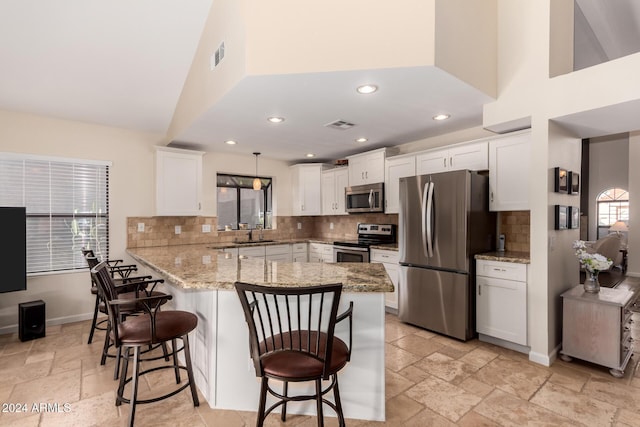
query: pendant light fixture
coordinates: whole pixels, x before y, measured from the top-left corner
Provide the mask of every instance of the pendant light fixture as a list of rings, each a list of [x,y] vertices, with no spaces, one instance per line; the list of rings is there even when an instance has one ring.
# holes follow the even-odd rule
[[[254,152],[253,155],[255,155],[256,159],[255,177],[253,181],[253,189],[257,191],[261,189],[262,185],[261,181],[258,177],[258,156],[262,153],[258,152]]]

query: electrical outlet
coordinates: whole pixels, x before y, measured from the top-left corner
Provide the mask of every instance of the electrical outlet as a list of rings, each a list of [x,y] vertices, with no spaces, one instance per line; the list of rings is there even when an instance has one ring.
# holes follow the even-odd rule
[[[334,224],[332,221],[330,224],[330,230],[333,230],[334,228]]]
[[[209,255],[205,255],[203,256],[202,257],[202,264],[206,265],[211,263],[211,256]]]
[[[140,232],[144,232],[145,230],[145,224],[143,223],[138,223],[137,226],[137,231]]]
[[[175,228],[175,234],[177,235],[181,234],[181,227],[180,225],[176,225]]]
[[[175,257],[174,260],[174,264],[177,265],[181,265],[182,260],[181,259],[180,257]]]
[[[203,224],[202,227],[202,232],[205,233],[210,233],[211,231],[211,225],[209,224]]]
[[[297,225],[297,229],[300,230],[302,229],[302,223],[298,222]]]

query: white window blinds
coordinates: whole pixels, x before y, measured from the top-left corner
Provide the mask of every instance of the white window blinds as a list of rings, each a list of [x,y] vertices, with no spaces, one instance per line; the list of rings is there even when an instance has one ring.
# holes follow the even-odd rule
[[[108,196],[109,174],[109,165],[102,162],[97,162],[67,159],[56,159],[16,155],[7,153],[0,153],[0,206],[26,206],[27,222],[27,273],[37,273],[78,269],[88,267],[80,252],[82,247],[93,249],[99,258],[108,259],[109,242],[108,237],[109,201]]]

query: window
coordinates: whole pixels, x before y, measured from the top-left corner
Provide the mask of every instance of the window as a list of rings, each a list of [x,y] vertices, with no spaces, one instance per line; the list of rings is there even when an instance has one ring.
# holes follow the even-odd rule
[[[620,188],[613,188],[604,191],[597,196],[597,238],[601,238],[609,234],[608,229],[617,221],[628,221],[629,217],[629,198],[628,191]]]
[[[260,225],[266,229],[272,228],[272,178],[259,177],[262,183],[261,190],[253,190],[253,176],[243,176],[224,174],[217,174],[217,202],[218,230],[224,230],[226,225],[235,230],[239,229],[238,223],[246,223],[250,229]]]
[[[81,247],[92,248],[99,258],[107,259],[109,248],[108,224],[109,218],[108,188],[109,176],[109,164],[102,162],[53,158],[0,153],[0,206],[26,206],[27,222],[27,273],[38,273],[82,269],[88,267],[81,253]]]

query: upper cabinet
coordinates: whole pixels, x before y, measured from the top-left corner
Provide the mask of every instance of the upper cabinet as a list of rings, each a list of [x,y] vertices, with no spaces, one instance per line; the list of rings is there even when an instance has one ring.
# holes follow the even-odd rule
[[[202,158],[204,153],[199,151],[176,149],[165,147],[156,147],[156,216],[187,216],[200,215],[202,211],[201,201],[202,187]]]
[[[479,141],[457,145],[442,149],[430,150],[417,155],[416,158],[416,171],[418,175],[465,169],[474,170],[484,170],[488,169],[488,141]]]
[[[292,172],[292,185],[293,215],[300,216],[322,215],[321,190],[323,164],[318,163],[304,164],[294,165],[290,167]]]
[[[489,142],[489,161],[490,211],[530,210],[528,187],[529,183],[530,144],[531,138],[530,131],[502,137]]]
[[[416,155],[404,155],[402,156],[392,157],[385,159],[385,213],[399,213],[399,179],[403,177],[414,176],[416,175]]]
[[[348,187],[348,168],[344,167],[328,170],[322,172],[322,215],[340,215],[347,214],[345,207],[345,188]]]
[[[385,158],[387,149],[384,148],[346,157],[350,163],[348,167],[349,175],[349,186],[360,185],[384,182],[385,176]]]

